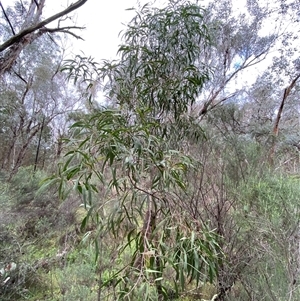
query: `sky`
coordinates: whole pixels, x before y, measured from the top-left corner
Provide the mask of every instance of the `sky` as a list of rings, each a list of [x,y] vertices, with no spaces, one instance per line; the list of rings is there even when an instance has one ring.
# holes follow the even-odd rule
[[[76,11],[77,19],[77,26],[86,26],[86,30],[79,33],[84,39],[84,41],[75,41],[72,39],[76,50],[82,50],[87,55],[91,55],[99,60],[104,59],[111,59],[115,58],[120,41],[119,34],[121,30],[125,28],[125,24],[129,22],[134,15],[132,11],[126,11],[126,9],[136,6],[136,0],[111,0],[107,1],[89,0],[85,4]],[[50,2],[62,2],[59,0],[53,0]]]
[[[103,59],[111,60],[116,58],[117,55],[118,45],[122,42],[119,35],[121,31],[125,29],[125,26],[135,15],[133,11],[127,10],[128,8],[137,7],[138,3],[142,5],[148,2],[155,2],[155,5],[158,6],[166,1],[162,0],[88,0],[86,3],[75,11],[74,15],[77,26],[86,26],[85,30],[76,32],[85,40],[77,40],[70,36],[70,42],[71,44],[66,54],[72,57],[76,54],[83,52],[86,56],[92,56],[98,63]],[[45,18],[67,7],[67,5],[78,0],[46,0]],[[243,5],[245,5],[245,0],[239,0],[239,3],[234,3],[239,9],[243,9]],[[254,82],[256,77],[251,77],[247,76],[247,81]],[[205,0],[199,0],[204,4]]]
[[[121,31],[125,29],[125,25],[134,17],[134,12],[127,10],[128,8],[137,7],[138,0],[110,0],[106,1],[92,0],[88,0],[85,4],[75,11],[75,15],[77,26],[83,26],[87,28],[83,31],[77,32],[84,40],[76,40],[71,36],[72,46],[70,48],[75,54],[82,50],[86,56],[92,56],[98,61],[104,59],[112,59],[116,58],[118,47],[121,41],[119,34]],[[49,0],[45,11],[47,15],[61,10],[68,4],[67,0]],[[143,5],[151,0],[140,0],[139,2]],[[68,2],[74,2],[74,0]],[[61,2],[64,6],[62,7]]]
[[[125,25],[134,17],[134,12],[126,10],[127,8],[137,7],[138,2],[142,5],[148,2],[153,2],[157,5],[166,2],[163,0],[88,0],[84,5],[79,8],[73,13],[71,13],[77,26],[83,26],[87,29],[80,31],[73,31],[82,37],[84,41],[76,39],[70,36],[67,52],[70,55],[80,53],[82,50],[86,56],[92,56],[98,61],[105,59],[112,59],[116,58],[118,46],[121,42],[119,34],[121,30],[125,29]],[[43,17],[47,18],[56,13],[60,12],[72,3],[76,2],[78,0],[46,0]],[[11,0],[1,0],[4,7],[11,5]],[[57,21],[55,21],[47,26],[51,27],[55,27]],[[245,0],[239,0],[239,2],[243,2]]]

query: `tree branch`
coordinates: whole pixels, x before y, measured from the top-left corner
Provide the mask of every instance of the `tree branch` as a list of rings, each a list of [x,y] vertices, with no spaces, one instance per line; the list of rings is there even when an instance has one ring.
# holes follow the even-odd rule
[[[13,35],[15,35],[15,32],[11,23],[6,13],[1,1],[0,0],[0,5],[4,15],[12,31]]]
[[[44,33],[45,32],[52,33],[57,32],[61,32],[69,34],[75,37],[75,38],[83,40],[83,38],[77,35],[70,31],[68,30],[73,29],[85,29],[85,27],[69,26],[68,27],[52,28],[43,28]]]
[[[22,38],[31,33],[43,27],[53,21],[75,10],[87,2],[89,0],[79,0],[64,10],[50,17],[43,21],[42,21],[35,25],[25,29],[18,33],[1,45],[0,46],[0,52],[2,52],[14,44],[20,42]]]
[[[39,5],[36,0],[34,0],[35,3],[38,9],[39,9]]]
[[[279,107],[274,126],[272,132],[273,136],[269,136],[271,137],[271,145],[269,155],[269,162],[272,166],[274,164],[274,160],[276,141],[276,137],[278,136],[279,130],[279,125],[283,110],[286,100],[297,81],[300,77],[300,74],[298,74],[293,80],[290,85],[286,88],[285,88],[283,97]]]

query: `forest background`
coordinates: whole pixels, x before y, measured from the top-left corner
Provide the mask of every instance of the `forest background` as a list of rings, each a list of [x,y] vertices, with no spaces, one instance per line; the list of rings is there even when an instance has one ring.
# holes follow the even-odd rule
[[[299,240],[299,175],[300,151],[299,59],[298,52],[300,4],[296,1],[246,1],[243,9],[237,9],[231,0],[207,3],[180,0],[161,3],[138,4],[131,11],[133,17],[122,32],[116,59],[97,60],[80,52],[69,55],[69,39],[81,39],[82,26],[73,22],[72,14],[80,12],[89,0],[80,0],[54,12],[50,17],[43,15],[47,0],[15,1],[5,8],[1,3],[0,88],[0,187],[0,300],[298,300],[300,259]]]

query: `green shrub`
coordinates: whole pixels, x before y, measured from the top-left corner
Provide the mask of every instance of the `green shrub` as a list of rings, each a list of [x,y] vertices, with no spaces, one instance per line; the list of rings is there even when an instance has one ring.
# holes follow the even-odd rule
[[[299,289],[295,284],[298,276],[298,238],[300,210],[300,181],[296,178],[278,173],[265,173],[265,175],[251,177],[245,182],[237,188],[235,197],[239,199],[240,211],[236,212],[236,218],[239,229],[238,240],[247,245],[251,259],[247,264],[247,266],[240,278],[246,290],[251,296],[251,298],[258,300],[296,300],[299,295]]]

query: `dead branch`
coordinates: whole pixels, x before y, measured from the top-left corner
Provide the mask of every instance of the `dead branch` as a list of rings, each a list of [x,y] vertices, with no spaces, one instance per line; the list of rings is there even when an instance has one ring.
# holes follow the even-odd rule
[[[70,31],[70,29],[81,29],[79,30],[85,29],[85,27],[69,26],[68,27],[52,28],[43,28],[43,30],[44,32],[53,33],[57,32],[66,33],[70,35],[71,35],[77,39],[79,39],[83,40],[83,38]]]

